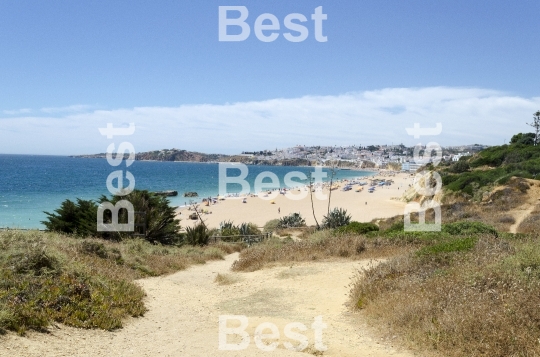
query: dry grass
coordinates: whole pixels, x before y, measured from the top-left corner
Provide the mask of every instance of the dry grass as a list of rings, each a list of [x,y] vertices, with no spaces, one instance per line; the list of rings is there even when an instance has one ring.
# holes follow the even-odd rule
[[[229,274],[224,274],[218,273],[213,281],[219,285],[230,285],[236,283],[240,281],[240,279],[237,275]]]
[[[130,240],[120,243],[94,239],[79,239],[60,234],[31,231],[27,232],[11,230],[0,232],[0,332],[4,330],[13,330],[23,335],[29,329],[44,331],[54,321],[81,328],[99,328],[110,330],[121,327],[123,319],[127,316],[141,316],[146,310],[143,303],[144,292],[133,280],[140,278],[171,273],[185,268],[193,264],[201,264],[209,260],[223,259],[224,254],[241,249],[241,246],[230,246],[223,244],[207,247],[177,247],[153,245],[143,240]]]
[[[232,266],[232,271],[255,271],[271,264],[307,261],[318,261],[331,258],[364,259],[394,255],[408,249],[400,242],[392,242],[386,239],[370,238],[354,235],[334,235],[333,230],[324,230],[313,233],[310,237],[296,242],[291,239],[271,239],[261,244],[249,248],[241,252],[240,257]]]
[[[480,237],[474,246],[455,245],[466,249],[433,249],[425,254],[413,253],[395,258],[359,273],[352,287],[350,303],[352,307],[363,309],[376,325],[384,326],[389,336],[398,335],[404,342],[421,349],[436,351],[445,356],[535,356],[540,354],[540,308],[540,237],[508,241],[488,235]]]

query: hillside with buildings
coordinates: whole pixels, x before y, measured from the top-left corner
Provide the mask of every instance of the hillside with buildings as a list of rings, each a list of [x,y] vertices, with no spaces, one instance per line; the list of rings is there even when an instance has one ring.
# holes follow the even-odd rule
[[[326,166],[334,164],[341,167],[356,168],[390,168],[395,170],[414,171],[430,161],[430,159],[414,161],[414,147],[408,147],[401,145],[371,145],[366,147],[358,146],[309,146],[299,145],[292,147],[272,150],[250,151],[245,151],[237,155],[211,154],[175,149],[165,149],[138,153],[134,156],[136,160],[147,161],[220,162],[238,162],[246,164],[259,165],[292,166],[312,166],[319,165]],[[487,148],[487,146],[475,144],[452,147],[443,147],[443,161],[457,161],[464,156],[468,156]],[[106,153],[75,156],[85,158],[106,158]]]

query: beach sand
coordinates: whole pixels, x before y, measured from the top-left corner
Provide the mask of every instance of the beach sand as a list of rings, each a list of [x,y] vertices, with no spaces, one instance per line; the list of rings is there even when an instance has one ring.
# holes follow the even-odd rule
[[[221,222],[230,220],[237,224],[251,222],[262,228],[268,220],[277,219],[298,211],[306,221],[307,226],[316,224],[313,216],[309,191],[302,189],[289,191],[285,195],[277,194],[276,198],[246,197],[246,203],[242,203],[244,197],[236,198],[227,198],[219,203],[207,206],[203,203],[199,203],[199,208],[213,213],[201,214],[208,228],[218,228]],[[391,177],[381,174],[361,180],[369,183],[371,179],[379,178],[388,178],[394,180],[393,185],[377,187],[373,193],[368,192],[369,185],[365,186],[361,192],[356,192],[358,185],[353,186],[352,190],[346,192],[341,190],[345,183],[339,183],[340,187],[332,192],[330,209],[337,208],[345,208],[354,221],[367,222],[377,218],[386,218],[402,214],[406,203],[398,200],[412,182],[411,174],[399,173]],[[325,200],[318,199],[313,192],[313,202],[317,219],[320,225],[328,209],[328,197],[329,191],[326,187],[322,193],[327,196]],[[182,227],[195,225],[198,221],[189,219],[189,215],[194,212],[184,208],[179,208],[177,218],[181,219]],[[306,197],[300,200],[290,198],[305,193]],[[271,205],[271,200],[275,202]]]

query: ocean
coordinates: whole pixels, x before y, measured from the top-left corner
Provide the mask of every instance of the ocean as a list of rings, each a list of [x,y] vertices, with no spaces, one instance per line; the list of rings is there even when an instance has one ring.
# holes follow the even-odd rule
[[[97,200],[101,195],[111,196],[106,187],[107,177],[111,172],[125,168],[124,164],[117,167],[110,166],[106,159],[94,159],[36,155],[0,155],[0,227],[35,229],[44,229],[42,222],[47,217],[44,211],[53,213],[65,199],[69,199],[73,201],[77,198]],[[176,190],[180,194],[175,197],[169,197],[171,204],[178,207],[189,203],[190,199],[182,196],[184,192],[193,191],[199,194],[199,200],[204,197],[217,196],[219,191],[219,172],[217,163],[161,162],[145,161],[135,161],[128,169],[135,178],[135,188],[153,191]],[[314,171],[314,167],[293,167],[248,165],[248,175],[246,179],[254,193],[254,180],[260,172],[269,171],[277,175],[281,187],[285,187],[284,178],[289,171],[300,171],[307,175]],[[347,179],[372,175],[370,171],[338,170],[334,179]],[[240,192],[242,187],[238,184],[228,184],[227,193]],[[240,174],[240,170],[230,170],[227,175],[236,176]],[[296,178],[300,185],[305,183]],[[124,185],[129,184],[126,179]]]

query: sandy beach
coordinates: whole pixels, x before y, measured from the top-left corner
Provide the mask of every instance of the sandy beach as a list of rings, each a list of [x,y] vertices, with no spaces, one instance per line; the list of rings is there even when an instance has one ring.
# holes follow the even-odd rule
[[[283,195],[276,192],[277,198],[246,196],[246,203],[243,202],[244,197],[229,197],[209,206],[204,203],[199,204],[199,209],[206,211],[202,216],[207,226],[211,228],[218,228],[221,222],[230,220],[237,224],[245,222],[252,222],[261,227],[269,220],[276,219],[292,213],[299,212],[306,221],[306,225],[315,225],[315,220],[313,216],[311,202],[308,189],[301,188],[288,191]],[[377,218],[385,218],[403,214],[405,203],[398,200],[413,181],[409,173],[398,173],[392,176],[382,173],[362,180],[369,183],[359,192],[355,192],[360,186],[355,184],[350,191],[341,191],[347,182],[337,183],[340,187],[332,191],[331,198],[331,210],[336,207],[346,209],[353,219],[362,222],[368,222]],[[313,193],[313,202],[317,219],[320,224],[328,208],[329,189],[326,187],[321,191]],[[184,227],[196,224],[198,221],[189,219],[189,215],[194,212],[184,206],[178,210],[177,218],[181,219],[181,225]],[[369,184],[372,179],[390,179],[394,181],[391,186],[377,186],[373,193],[368,193]],[[307,197],[300,199],[293,199],[303,194]],[[317,199],[322,194],[326,195],[326,199]]]

